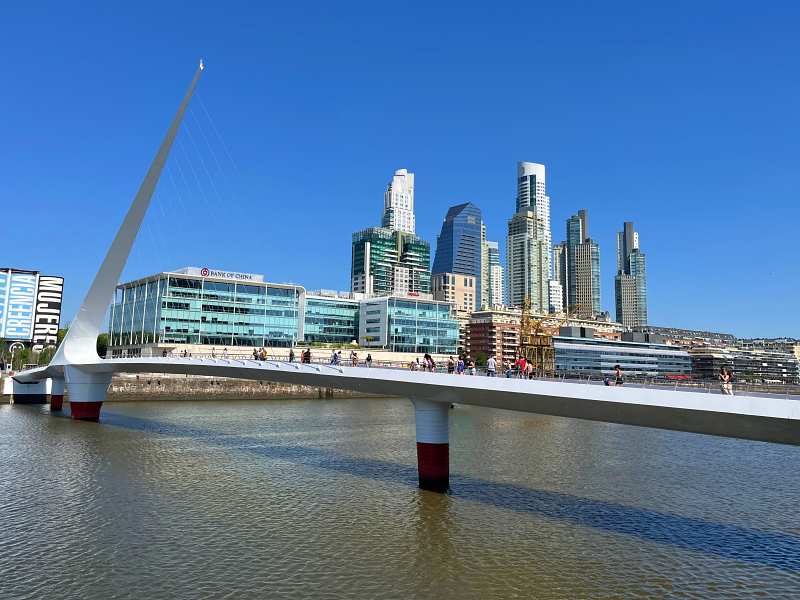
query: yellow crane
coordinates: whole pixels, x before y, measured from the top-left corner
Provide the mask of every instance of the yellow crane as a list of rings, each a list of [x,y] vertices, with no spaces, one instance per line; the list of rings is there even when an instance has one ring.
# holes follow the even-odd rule
[[[523,301],[520,326],[520,332],[519,355],[532,365],[534,376],[541,377],[555,375],[555,352],[552,337],[557,334],[561,326],[569,321],[581,307],[580,305],[573,305],[565,312],[563,317],[553,317],[549,315],[532,317],[530,309],[530,299],[526,297]]]

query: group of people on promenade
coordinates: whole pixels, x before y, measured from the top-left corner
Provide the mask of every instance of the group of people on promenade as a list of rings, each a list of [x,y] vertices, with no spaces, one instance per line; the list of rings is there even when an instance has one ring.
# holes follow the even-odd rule
[[[334,349],[332,352],[330,359],[329,364],[334,366],[342,364],[342,351]],[[359,367],[359,358],[358,354],[355,350],[351,350],[349,360],[351,367]],[[372,358],[371,353],[368,353],[364,362],[364,365],[368,368],[372,366]],[[308,351],[310,360],[310,348]]]

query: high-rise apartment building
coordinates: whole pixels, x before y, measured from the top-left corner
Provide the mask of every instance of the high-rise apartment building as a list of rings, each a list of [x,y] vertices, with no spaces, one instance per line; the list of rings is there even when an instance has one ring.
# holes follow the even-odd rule
[[[488,278],[488,283],[486,295],[480,308],[502,306],[506,304],[506,293],[505,286],[504,269],[500,261],[499,243],[495,241],[485,241],[485,268]]]
[[[616,320],[629,328],[647,325],[647,299],[645,254],[639,249],[639,237],[633,226],[633,222],[625,222],[623,230],[617,234],[617,275],[615,279]]]
[[[382,227],[407,233],[415,234],[414,197],[414,174],[405,169],[398,169],[395,173],[384,194],[384,206],[382,218]]]
[[[520,306],[526,297],[530,299],[531,309],[539,313],[547,313],[549,308],[549,281],[552,277],[551,254],[550,199],[546,194],[545,165],[519,161],[517,172],[517,188],[516,213],[508,222],[507,252],[508,300],[512,306]]]
[[[437,239],[436,253],[433,264],[432,273],[437,274],[450,273],[468,275],[474,277],[476,284],[476,304],[481,302],[481,288],[483,281],[483,240],[485,236],[485,230],[480,209],[472,203],[468,202],[451,207],[446,214],[440,233]]]
[[[592,318],[601,313],[600,300],[600,268],[599,245],[588,236],[588,213],[584,208],[566,220],[566,241],[554,247],[555,279],[562,284],[564,308],[575,310],[577,316],[584,318]]]

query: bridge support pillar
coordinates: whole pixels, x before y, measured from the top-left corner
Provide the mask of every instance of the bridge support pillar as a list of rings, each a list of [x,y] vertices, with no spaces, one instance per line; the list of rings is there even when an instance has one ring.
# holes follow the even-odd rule
[[[47,404],[47,387],[45,381],[39,381],[32,383],[24,383],[13,380],[13,400],[14,404]]]
[[[63,400],[65,388],[65,381],[61,378],[54,378],[50,380],[50,411],[61,411],[63,406]]]
[[[449,489],[449,403],[417,399],[412,399],[415,415],[419,484],[421,489],[443,493]]]
[[[71,415],[73,419],[98,422],[101,408],[111,381],[112,373],[96,373],[69,366],[64,367],[66,383],[70,398],[70,405]]]

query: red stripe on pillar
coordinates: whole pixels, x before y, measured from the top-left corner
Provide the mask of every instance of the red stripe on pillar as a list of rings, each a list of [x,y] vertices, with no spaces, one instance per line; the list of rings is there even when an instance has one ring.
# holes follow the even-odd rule
[[[62,410],[63,404],[63,395],[50,395],[50,410],[54,411],[58,411]]]
[[[79,420],[91,421],[95,422],[99,421],[100,412],[103,402],[70,402],[71,418]]]
[[[422,489],[439,492],[443,492],[449,490],[449,444],[445,443],[441,444],[433,443],[417,442],[419,485]]]

